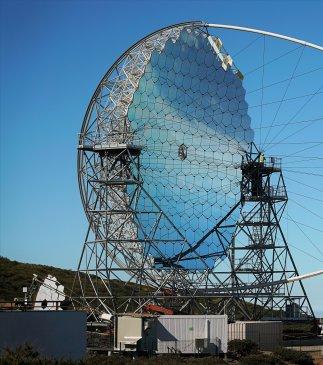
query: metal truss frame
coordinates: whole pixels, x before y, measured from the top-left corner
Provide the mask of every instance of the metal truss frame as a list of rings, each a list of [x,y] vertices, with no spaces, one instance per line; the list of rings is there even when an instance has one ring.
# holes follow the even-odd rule
[[[276,158],[268,158],[269,162],[260,162],[261,155],[259,151],[248,153],[241,165],[243,176],[241,184],[241,199],[232,209],[207,235],[215,234],[225,248],[230,244],[227,254],[231,270],[225,272],[216,267],[212,269],[208,268],[203,257],[199,256],[200,261],[205,263],[205,269],[193,272],[180,268],[180,261],[188,250],[196,253],[196,247],[189,244],[185,238],[144,188],[140,172],[140,147],[131,145],[122,145],[93,147],[83,146],[84,151],[96,152],[101,160],[102,171],[96,169],[88,182],[93,190],[97,191],[95,203],[88,204],[92,215],[78,269],[77,280],[85,305],[97,318],[100,313],[107,312],[111,314],[143,311],[146,305],[152,303],[170,307],[180,312],[189,313],[227,313],[233,318],[261,319],[265,318],[304,319],[313,318],[314,314],[302,283],[282,283],[270,286],[265,283],[281,281],[299,275],[280,224],[280,220],[287,204],[287,192],[280,165]],[[158,269],[148,254],[150,245],[157,250],[159,244],[172,244],[175,240],[182,242],[182,251],[169,266]],[[223,231],[230,226],[226,222],[235,209],[242,209],[241,218],[237,224],[235,234],[231,242],[227,242]],[[166,240],[157,240],[154,234],[163,218],[173,227],[174,237]],[[144,214],[153,215],[155,221],[152,227],[143,227],[140,216]],[[152,204],[147,210],[137,205],[141,194],[148,196]],[[160,255],[165,262],[170,261],[160,250]],[[111,206],[116,200],[117,195],[119,205]]]
[[[205,261],[206,257],[197,256],[203,263],[205,270],[190,272],[182,269],[177,263],[182,258],[181,254],[161,269],[156,269],[151,257],[145,253],[149,251],[146,246],[152,245],[158,251],[158,244],[152,232],[146,232],[137,216],[141,214],[155,214],[156,218],[155,225],[157,229],[159,219],[165,219],[174,231],[174,240],[182,243],[183,250],[190,250],[189,244],[180,232],[164,213],[144,188],[139,171],[140,148],[134,145],[134,139],[127,117],[128,108],[135,90],[153,51],[161,52],[168,38],[175,42],[182,28],[201,27],[202,22],[188,22],[165,28],[150,35],[134,45],[117,60],[101,81],[87,110],[79,140],[78,159],[79,183],[83,204],[89,223],[89,227],[78,268],[78,272],[75,284],[79,286],[80,294],[86,306],[93,309],[93,313],[102,312],[114,313],[127,310],[140,311],[144,305],[152,300],[156,302],[171,301],[174,308],[204,311],[207,306],[193,300],[204,288],[202,282],[212,287],[221,285],[221,281],[213,274],[213,280]],[[124,287],[131,286],[132,294],[125,298],[115,292],[112,283],[124,281]],[[137,206],[140,194],[146,194],[154,210],[139,211]],[[164,263],[170,259],[160,254],[160,260]],[[138,232],[142,238],[138,240]],[[145,288],[143,296],[141,288]]]
[[[157,268],[148,252],[152,245],[156,251],[159,244],[171,244],[176,241],[182,244],[182,252],[191,251],[191,247],[185,238],[144,188],[140,172],[140,146],[117,144],[113,145],[101,145],[94,148],[89,145],[82,145],[83,154],[90,153],[92,159],[94,153],[100,161],[100,168],[94,169],[92,164],[88,164],[91,176],[88,180],[89,190],[96,192],[94,201],[90,193],[87,205],[91,218],[79,264],[73,292],[80,291],[84,306],[88,308],[97,320],[100,313],[106,312],[111,314],[142,311],[147,304],[154,303],[174,308],[179,311],[205,313],[210,312],[216,303],[211,300],[219,296],[218,290],[223,287],[223,283],[213,270],[210,270],[203,257],[196,255],[205,265],[205,270],[187,271],[180,267],[181,254],[170,265]],[[156,239],[155,234],[161,221],[165,219],[173,231],[175,236],[164,240]],[[155,222],[149,230],[141,224],[140,215],[153,215]],[[145,209],[137,205],[141,194],[145,194],[151,202],[151,206]],[[168,262],[169,258],[159,250],[161,261]],[[209,289],[213,289],[214,295],[210,294]],[[228,290],[224,296],[230,295]]]
[[[281,284],[277,287],[263,285],[266,281],[290,277],[298,273],[280,225],[280,220],[287,203],[287,193],[281,169],[276,166],[262,175],[263,193],[256,199],[250,188],[255,177],[249,172],[244,174],[241,186],[241,199],[220,222],[196,243],[190,244],[145,189],[140,172],[140,146],[136,146],[127,116],[128,108],[146,65],[154,50],[161,51],[168,39],[176,40],[182,27],[217,28],[225,26],[198,22],[187,22],[161,29],[142,39],[124,53],[113,65],[101,81],[93,96],[85,116],[79,140],[78,157],[79,185],[83,204],[89,224],[79,264],[73,292],[78,292],[84,306],[88,308],[96,319],[104,312],[113,314],[131,311],[136,312],[143,311],[146,304],[154,303],[170,307],[180,312],[191,313],[228,313],[235,317],[240,313],[244,318],[257,319],[266,316],[277,317],[277,313],[286,317],[286,304],[294,318],[314,315],[301,281],[299,294],[295,294],[297,284]],[[158,269],[149,255],[147,247],[152,246],[157,250],[160,243],[154,236],[160,220],[167,221],[172,228],[174,236],[170,241],[176,240],[182,244],[182,251],[170,260],[160,252],[161,260],[169,264]],[[206,263],[206,258],[199,255],[196,250],[203,241],[212,234],[222,243],[223,251],[230,244],[228,255],[230,270],[221,270],[221,259],[211,270]],[[228,218],[236,209],[243,210],[232,242],[227,242],[224,233]],[[178,263],[188,254],[193,253],[206,268],[202,270],[190,271],[182,269]],[[246,164],[254,163],[253,169],[259,169],[261,152],[252,149],[241,166],[243,172]],[[155,221],[153,230],[142,226],[139,215],[154,215]],[[145,210],[138,206],[139,198],[144,193],[151,203]],[[272,180],[274,174],[279,176],[274,187]],[[245,265],[253,265],[253,270],[246,270]],[[265,35],[274,36],[262,31],[256,31]],[[229,29],[240,30],[229,25]],[[251,281],[247,279],[248,275],[253,277]],[[300,40],[286,39],[295,42]]]
[[[230,300],[224,300],[223,304],[232,318],[243,318],[251,320],[270,319],[301,320],[315,318],[313,310],[307,297],[305,289],[301,281],[289,283],[286,280],[299,275],[280,222],[286,207],[288,199],[286,187],[281,168],[281,161],[275,157],[264,157],[253,143],[243,162],[241,168],[243,176],[241,184],[241,212],[240,219],[236,226],[236,231],[228,251],[228,259],[230,263],[231,271],[223,281],[223,285],[230,285],[233,289]],[[227,227],[225,218],[217,227],[220,239],[224,239],[220,231]],[[276,282],[280,283],[276,285],[267,285]]]

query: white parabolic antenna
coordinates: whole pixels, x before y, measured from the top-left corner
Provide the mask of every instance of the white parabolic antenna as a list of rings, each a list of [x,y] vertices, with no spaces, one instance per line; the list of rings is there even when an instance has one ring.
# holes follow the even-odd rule
[[[34,310],[62,310],[59,303],[65,299],[64,286],[59,283],[55,277],[49,274],[40,286],[36,296],[35,301]]]

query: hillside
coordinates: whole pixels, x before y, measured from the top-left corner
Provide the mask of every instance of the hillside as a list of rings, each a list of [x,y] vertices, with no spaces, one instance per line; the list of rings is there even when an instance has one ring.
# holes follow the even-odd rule
[[[23,297],[22,288],[25,286],[29,287],[32,281],[33,274],[37,274],[40,279],[44,278],[49,274],[55,276],[59,282],[63,284],[67,288],[72,288],[75,272],[71,270],[57,268],[55,267],[42,265],[23,263],[10,260],[4,257],[0,257],[0,301],[11,301],[16,297]]]
[[[0,256],[0,302],[11,302],[15,298],[23,298],[22,288],[25,286],[30,287],[33,278],[33,274],[37,274],[39,279],[42,280],[49,274],[55,276],[60,283],[65,286],[65,294],[69,295],[72,289],[75,275],[75,271],[50,266],[24,263],[11,260]],[[136,287],[136,284],[123,282],[118,280],[114,280],[109,284],[114,291],[117,291],[120,297],[130,295]],[[87,279],[86,282],[86,289],[88,294],[92,293],[93,296],[94,294]],[[74,295],[77,297],[81,295],[79,286],[74,287]],[[142,285],[141,290],[148,290],[150,289],[143,286]],[[104,290],[104,286],[99,284],[99,289]],[[95,276],[92,276],[94,281]]]
[[[75,271],[49,266],[17,262],[0,256],[0,302],[10,302],[16,297],[23,297],[22,288],[24,286],[30,286],[34,274],[37,274],[40,279],[44,278],[49,274],[54,275],[60,283],[64,285],[65,288],[70,289],[72,288],[75,274]],[[290,335],[294,333],[315,333],[315,329],[312,322],[300,324],[288,323],[284,323],[284,332]],[[112,285],[118,288],[119,295],[129,295],[136,285],[129,283],[126,287],[123,282],[115,280]]]

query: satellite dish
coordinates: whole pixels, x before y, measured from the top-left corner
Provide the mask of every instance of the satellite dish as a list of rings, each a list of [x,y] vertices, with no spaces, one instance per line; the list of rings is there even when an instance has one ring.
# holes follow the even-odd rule
[[[175,264],[180,268],[192,270],[202,270],[213,267],[216,261],[222,258],[226,250],[215,235],[204,238],[218,220],[225,216],[239,200],[241,172],[233,166],[240,162],[244,151],[253,140],[244,88],[237,69],[231,61],[228,66],[223,59],[229,56],[220,47],[221,41],[206,35],[202,28],[187,27],[175,27],[143,41],[139,48],[151,62],[144,61],[140,63],[138,50],[131,51],[119,76],[113,71],[106,76],[102,85],[107,95],[104,99],[102,90],[92,101],[82,128],[79,149],[80,183],[82,197],[89,220],[98,221],[99,232],[105,224],[97,212],[101,209],[111,211],[117,207],[124,210],[136,193],[136,186],[124,185],[110,191],[106,199],[100,200],[100,181],[120,172],[116,164],[114,171],[109,170],[115,156],[127,147],[133,157],[140,154],[140,170],[136,171],[134,167],[123,169],[124,177],[125,184],[139,174],[143,185],[134,209],[147,212],[127,220],[125,215],[116,215],[109,217],[111,230],[115,230],[116,249],[133,251],[136,239],[143,240],[154,230],[154,241],[143,248],[157,269]],[[223,233],[229,243],[235,228],[231,227]],[[230,223],[235,223],[240,215],[237,211]],[[131,239],[135,242],[130,247],[123,242]],[[94,176],[88,189],[90,169]],[[200,242],[192,251],[191,247],[195,242]],[[97,96],[102,99],[97,109]],[[158,219],[160,210],[163,215]]]
[[[40,286],[37,293],[35,300],[34,310],[62,310],[59,304],[65,299],[64,290],[64,286],[59,283],[55,277],[49,274]]]
[[[240,293],[238,301],[239,284],[249,280],[250,267],[254,269],[251,280],[257,283],[284,273],[297,272],[284,236],[280,245],[276,237],[283,235],[279,222],[287,201],[287,194],[278,159],[269,157],[258,164],[258,158],[264,157],[263,152],[288,139],[289,135],[282,135],[287,125],[299,128],[293,108],[284,108],[287,100],[303,100],[304,95],[286,97],[292,79],[293,91],[304,93],[304,83],[297,90],[294,81],[304,75],[313,74],[322,68],[320,63],[307,72],[308,58],[304,59],[305,69],[297,70],[307,50],[319,52],[321,47],[297,39],[253,29],[200,22],[189,22],[174,25],[157,31],[140,40],[119,57],[100,82],[88,106],[80,134],[78,148],[78,166],[80,193],[89,225],[76,279],[86,305],[112,314],[143,310],[148,303],[159,305],[169,303],[180,311],[190,307],[201,313],[210,312],[221,294],[221,311],[227,311],[227,302],[249,301],[248,293]],[[252,298],[255,308],[261,302],[272,303],[276,300],[264,289],[260,296],[256,292]],[[283,311],[287,300],[295,300],[284,286],[281,302],[275,303],[277,310]],[[301,113],[320,90],[312,83],[307,83],[312,89],[305,96],[310,100],[298,109]],[[229,248],[236,239],[237,228],[244,234],[242,246],[229,253]],[[236,43],[236,48],[231,54],[231,39],[241,39],[241,34],[256,37]],[[223,29],[238,33],[236,37],[228,36],[226,42],[217,34]],[[117,289],[116,279],[133,292],[126,298],[121,295],[127,292]],[[228,255],[230,260],[225,271],[216,269]],[[265,173],[254,173],[253,164],[267,169]],[[250,183],[257,187],[251,196],[247,196]],[[251,50],[252,45],[261,43],[257,53]],[[290,54],[297,58],[291,71]],[[302,307],[308,299],[302,287],[303,298]],[[260,82],[254,82],[253,75],[260,75]],[[276,120],[280,112],[283,116],[283,123]],[[272,55],[268,55],[270,47],[276,47]],[[268,182],[263,178],[276,173]],[[244,267],[236,260],[239,255]],[[268,80],[268,68],[273,78]],[[292,262],[290,271],[286,262]],[[246,55],[244,64],[240,57]],[[275,61],[283,61],[277,67]],[[280,100],[272,100],[280,94]],[[242,181],[250,179],[242,187]],[[257,202],[257,208],[249,207]],[[254,61],[257,67],[249,66]]]

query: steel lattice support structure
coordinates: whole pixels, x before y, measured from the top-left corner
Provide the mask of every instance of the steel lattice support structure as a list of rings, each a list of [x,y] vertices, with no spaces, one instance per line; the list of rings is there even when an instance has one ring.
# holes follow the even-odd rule
[[[228,257],[231,268],[231,273],[223,282],[235,288],[229,301],[225,300],[223,305],[227,306],[227,310],[233,318],[242,316],[247,319],[258,320],[264,318],[278,318],[298,320],[314,318],[314,314],[302,282],[287,284],[284,280],[299,275],[281,225],[281,219],[286,208],[288,199],[287,192],[283,176],[280,159],[275,157],[266,157],[257,149],[255,145],[251,145],[251,150],[244,158],[241,165],[243,176],[241,184],[241,203],[242,207],[240,220],[237,224],[236,231],[228,251]],[[219,236],[226,226],[225,219],[218,227]],[[267,285],[269,283],[282,281],[277,285]]]
[[[144,107],[134,104],[135,95],[144,77],[149,87],[163,78],[158,78],[149,70],[151,59],[161,58],[159,73],[165,73],[170,67],[178,70],[180,65],[184,77],[190,82],[190,77],[187,73],[187,63],[183,57],[175,59],[171,50],[173,43],[180,50],[184,46],[194,56],[193,64],[201,63],[201,68],[195,67],[195,72],[205,71],[212,66],[206,60],[214,59],[224,78],[224,68],[235,83],[231,88],[231,93],[238,89],[238,97],[243,99],[242,83],[233,64],[229,67],[224,63],[231,59],[217,48],[217,55],[211,45],[217,47],[205,31],[202,22],[192,22],[170,27],[156,32],[137,43],[120,57],[101,81],[87,110],[79,140],[78,157],[79,182],[83,204],[89,223],[88,231],[79,265],[75,289],[84,300],[85,305],[97,312],[103,311],[111,313],[142,310],[146,303],[168,304],[179,310],[206,312],[214,303],[204,291],[207,286],[214,289],[223,287],[221,281],[210,267],[210,261],[225,255],[226,247],[211,246],[212,236],[216,239],[215,230],[201,238],[195,245],[190,242],[172,211],[166,210],[168,202],[164,200],[162,209],[160,199],[166,193],[153,196],[149,190],[153,183],[147,179],[147,171],[151,171],[149,156],[159,153],[152,165],[156,165],[158,158],[166,159],[170,153],[175,153],[176,161],[189,166],[202,158],[198,150],[187,155],[187,146],[192,137],[183,129],[180,133],[186,133],[189,138],[175,147],[157,134],[151,140],[156,143],[151,149],[150,142],[140,131],[146,129],[140,125],[136,127],[136,116]],[[223,135],[223,150],[216,161],[217,165],[227,164],[234,180],[238,174],[232,164],[240,158],[233,153],[245,145],[243,136],[247,134],[251,139],[250,120],[246,114],[245,103],[242,103],[242,114],[237,121],[237,125],[228,136]],[[233,195],[230,190],[220,197],[219,209],[226,210],[230,199],[235,200],[238,193],[237,188]],[[148,111],[160,108],[160,97],[154,93],[150,96],[155,107]],[[202,253],[198,249],[208,238],[211,252]],[[217,92],[215,72],[209,75],[214,85],[211,92],[215,99]],[[164,119],[171,121],[179,116],[177,110],[169,110],[173,114]],[[196,51],[194,37],[204,48],[203,53]],[[168,53],[171,63],[162,61],[163,52]],[[209,154],[213,154],[213,148],[217,148],[217,144],[210,141]],[[198,236],[196,223],[189,236]],[[184,266],[194,267],[190,262],[199,268],[187,270]],[[166,251],[173,247],[173,257]],[[236,133],[242,142],[233,140]],[[218,178],[215,170],[210,179]],[[165,168],[165,174],[171,174],[172,170]],[[206,165],[201,160],[205,175]],[[158,179],[163,179],[163,174],[159,172]],[[230,161],[224,161],[226,156],[230,156]],[[197,55],[203,56],[200,60],[195,59]],[[146,121],[140,117],[139,124]],[[198,179],[199,172],[198,168],[195,173]],[[192,214],[196,214],[191,203]],[[226,178],[226,174],[222,173],[222,179]],[[141,162],[144,153],[145,163]],[[177,185],[177,194],[181,187]],[[144,171],[146,178],[141,177]],[[223,183],[219,178],[218,185]],[[132,114],[130,119],[129,108]],[[221,56],[221,61],[216,60]]]
[[[116,143],[108,145],[80,145],[79,149],[85,153],[89,152],[98,159],[96,163],[100,165],[100,169],[92,169],[92,176],[88,181],[91,189],[97,193],[94,201],[88,203],[91,220],[78,267],[77,278],[74,290],[79,291],[84,305],[93,312],[96,317],[101,312],[116,313],[121,313],[129,311],[141,311],[145,304],[153,302],[178,308],[190,306],[202,312],[206,309],[194,300],[199,283],[204,282],[207,272],[198,272],[189,274],[175,264],[167,268],[155,269],[146,247],[153,245],[157,251],[159,244],[171,244],[175,241],[181,242],[185,248],[186,240],[143,187],[143,182],[140,175],[140,146]],[[173,228],[174,237],[162,240],[158,239],[154,236],[162,221],[166,221],[169,226]],[[143,209],[138,206],[139,196],[146,193],[151,202],[150,208]],[[140,218],[143,214],[154,220],[153,229],[143,226]]]
[[[93,219],[89,227],[78,269],[78,283],[81,289],[84,304],[96,314],[104,312],[113,313],[121,313],[129,311],[142,311],[147,303],[155,303],[185,312],[202,313],[214,312],[227,313],[232,317],[252,319],[270,318],[303,319],[315,317],[302,283],[270,285],[267,283],[280,281],[296,276],[298,273],[280,224],[280,220],[287,204],[287,194],[279,160],[272,157],[265,159],[259,151],[247,153],[242,163],[243,179],[241,183],[241,200],[223,220],[216,225],[210,234],[216,234],[221,240],[226,239],[222,232],[227,228],[226,221],[233,210],[242,208],[241,217],[236,226],[236,231],[228,251],[228,259],[232,269],[226,273],[217,268],[193,273],[178,268],[175,261],[167,268],[156,269],[145,251],[145,246],[159,244],[154,235],[161,220],[167,219],[152,197],[150,210],[140,210],[138,203],[140,194],[147,194],[142,185],[140,174],[140,147],[125,144],[112,146],[79,146],[85,151],[96,151],[101,161],[102,170],[100,176],[94,175],[89,182],[98,192],[96,200],[91,208]],[[154,216],[154,230],[148,232],[140,223],[139,216],[144,214]],[[184,248],[185,239],[174,226],[177,237],[164,241],[170,245],[174,239],[181,240]],[[117,196],[120,203],[112,207],[111,204],[116,201]],[[91,229],[95,235],[91,239]],[[128,280],[124,280],[126,272]]]
[[[226,26],[199,22],[188,22],[164,28],[144,38],[128,49],[112,66],[99,84],[91,100],[84,119],[78,145],[78,172],[81,197],[89,225],[80,260],[74,288],[75,294],[98,320],[99,313],[143,312],[147,304],[162,305],[183,313],[224,313],[251,319],[267,317],[288,317],[297,318],[312,317],[313,313],[302,284],[277,283],[298,274],[287,244],[280,222],[287,203],[286,188],[278,159],[265,158],[252,143],[254,137],[243,85],[243,76],[223,47],[221,40],[209,32],[210,28],[221,28]],[[273,37],[285,39],[275,34],[269,34]],[[302,41],[287,39],[298,44]]]

